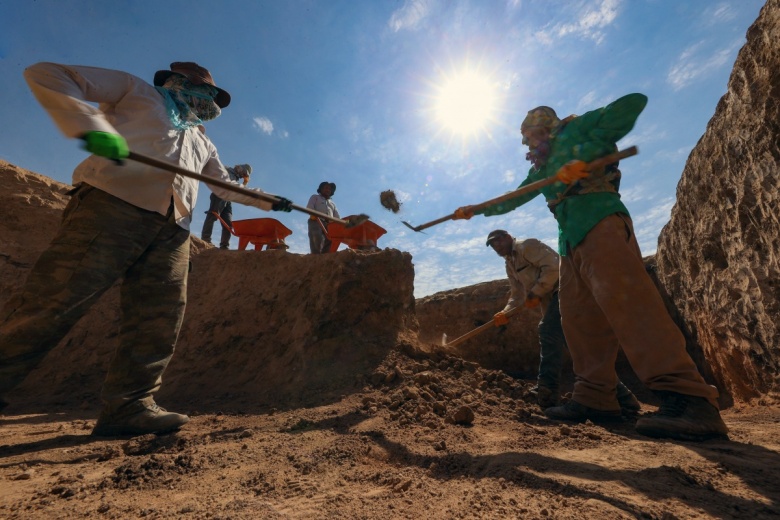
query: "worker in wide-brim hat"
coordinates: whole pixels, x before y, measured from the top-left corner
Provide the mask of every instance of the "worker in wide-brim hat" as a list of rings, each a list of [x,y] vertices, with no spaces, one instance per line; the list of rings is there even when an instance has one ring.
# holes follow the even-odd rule
[[[210,72],[194,62],[175,62],[154,75],[153,84],[126,72],[93,67],[40,63],[25,69],[25,78],[36,98],[66,136],[81,139],[90,155],[74,169],[71,197],[55,239],[34,265],[18,297],[11,298],[0,314],[0,406],[4,407],[6,397],[118,279],[121,283],[122,312],[118,342],[101,393],[104,406],[92,433],[101,436],[136,435],[177,430],[189,420],[186,415],[166,411],[155,404],[154,395],[161,386],[163,373],[171,358],[184,316],[190,247],[190,228],[198,190],[198,181],[128,159],[131,153],[163,159],[174,165],[228,183],[231,177],[219,160],[217,150],[200,126],[217,117],[230,102],[230,95],[216,84]],[[291,201],[281,198],[274,205],[246,194],[215,187],[211,190],[220,198],[269,210],[291,210]]]
[[[339,213],[335,204],[331,199],[336,190],[336,184],[332,182],[324,181],[319,184],[317,189],[317,193],[311,196],[306,207],[339,219],[340,217]],[[324,219],[312,215],[309,219],[308,224],[308,232],[311,254],[319,254],[329,252],[332,243],[327,234],[327,228],[328,222]]]

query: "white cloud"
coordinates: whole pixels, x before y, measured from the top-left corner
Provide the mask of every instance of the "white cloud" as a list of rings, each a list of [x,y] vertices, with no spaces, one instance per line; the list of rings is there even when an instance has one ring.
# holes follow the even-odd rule
[[[515,171],[511,169],[508,169],[504,171],[503,180],[505,183],[514,185],[517,181],[516,180],[516,175]]]
[[[705,25],[714,25],[729,22],[736,18],[737,14],[736,10],[730,5],[726,3],[720,3],[707,9],[702,13]]]
[[[579,13],[577,13],[575,21],[570,23],[559,23],[555,25],[548,31],[539,31],[536,36],[544,43],[551,43],[558,38],[570,35],[593,40],[598,44],[602,42],[605,36],[603,30],[614,22],[617,17],[621,0],[602,0],[598,3],[590,2],[583,3]]]
[[[406,29],[413,30],[419,27],[420,23],[424,19],[431,13],[433,4],[432,0],[405,0],[404,5],[393,13],[388,23],[391,29],[395,32]]]
[[[253,126],[260,131],[268,135],[273,134],[274,126],[270,119],[264,116],[253,117]]]
[[[679,90],[690,85],[696,81],[705,77],[729,62],[734,52],[742,45],[742,41],[736,41],[727,47],[713,52],[710,56],[706,56],[703,49],[705,42],[701,41],[684,50],[680,55],[667,76],[667,81],[674,90]]]
[[[663,227],[669,222],[672,209],[675,203],[675,197],[668,197],[651,206],[647,211],[637,215],[632,215],[636,237],[643,255],[655,254],[657,248],[658,236]]]

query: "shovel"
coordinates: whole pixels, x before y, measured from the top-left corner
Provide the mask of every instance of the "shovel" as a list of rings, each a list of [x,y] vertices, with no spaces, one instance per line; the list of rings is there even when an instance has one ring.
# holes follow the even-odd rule
[[[219,179],[212,178],[193,172],[170,163],[136,153],[131,151],[127,158],[135,161],[165,170],[215,186],[234,192],[271,203],[278,202],[279,198],[273,195],[247,189],[235,184]],[[364,214],[358,215],[348,220],[338,218],[295,204],[291,204],[292,209],[306,213],[310,215],[340,223],[349,229],[368,220],[369,216]]]
[[[442,347],[454,347],[467,340],[495,326],[492,320],[491,320],[486,323],[472,330],[448,343],[447,342],[447,336],[445,332],[442,337]],[[520,311],[521,307],[516,307],[504,313],[508,318]]]
[[[540,189],[558,181],[557,175],[553,176],[531,183],[504,195],[478,204],[470,207],[473,212],[480,210],[486,207],[501,203]],[[586,171],[594,171],[625,158],[638,154],[638,150],[636,146],[632,146],[621,151],[616,152],[587,163]],[[452,219],[455,217],[455,213],[417,226],[413,226],[405,221],[401,221],[404,225],[416,232]]]

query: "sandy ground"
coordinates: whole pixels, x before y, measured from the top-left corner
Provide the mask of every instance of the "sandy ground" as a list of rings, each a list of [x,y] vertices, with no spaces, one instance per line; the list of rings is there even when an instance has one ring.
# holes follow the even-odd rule
[[[530,384],[449,356],[427,356],[394,349],[370,378],[371,384],[328,405],[255,414],[190,412],[193,420],[176,434],[130,438],[100,439],[89,436],[97,411],[81,410],[49,414],[14,414],[12,405],[0,420],[0,518],[195,518],[199,519],[316,518],[362,519],[379,518],[439,519],[460,518],[645,518],[650,519],[741,518],[759,519],[780,517],[780,400],[771,398],[725,411],[724,417],[731,430],[730,441],[682,442],[648,439],[633,432],[633,418],[603,425],[558,423],[545,418],[528,393]]]

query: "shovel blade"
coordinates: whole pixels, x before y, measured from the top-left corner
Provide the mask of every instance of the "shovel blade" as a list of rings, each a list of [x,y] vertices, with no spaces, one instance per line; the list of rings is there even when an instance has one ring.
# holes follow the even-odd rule
[[[445,333],[442,334],[441,342],[441,346],[446,346],[447,344],[447,334]]]

